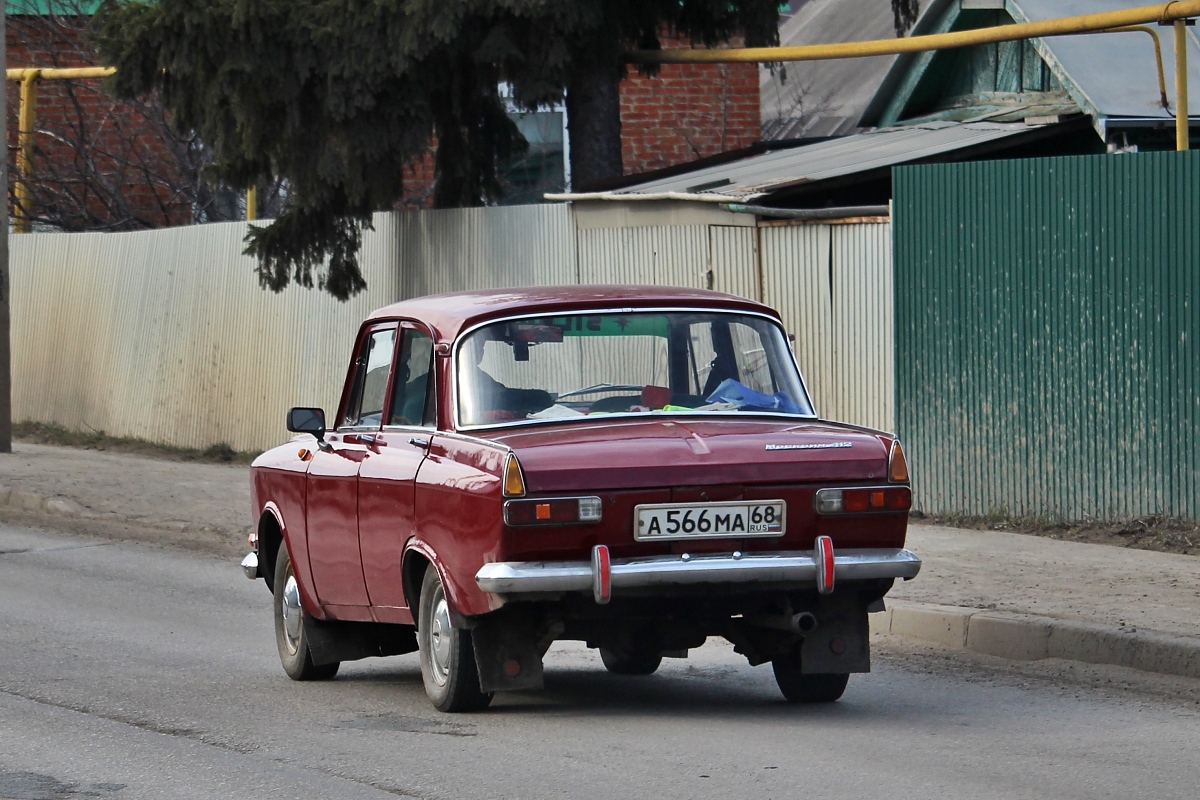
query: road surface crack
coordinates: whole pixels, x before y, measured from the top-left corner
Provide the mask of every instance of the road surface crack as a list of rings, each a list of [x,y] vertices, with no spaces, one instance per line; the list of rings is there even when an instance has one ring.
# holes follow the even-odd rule
[[[159,724],[152,721],[102,711],[88,705],[53,699],[45,696],[0,685],[0,693],[41,705],[90,716],[153,733],[191,740],[203,745],[246,756],[262,757],[258,752],[261,748],[223,741],[208,737],[203,731],[195,728]],[[384,785],[336,770],[317,767],[295,760],[276,756],[266,756],[270,761],[298,769],[333,777],[380,791],[398,797],[426,800],[425,796],[411,793],[395,787]]]

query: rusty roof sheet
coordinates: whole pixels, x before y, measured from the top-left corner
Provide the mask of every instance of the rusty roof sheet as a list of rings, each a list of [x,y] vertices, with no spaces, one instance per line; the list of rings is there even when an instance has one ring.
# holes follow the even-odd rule
[[[749,202],[799,184],[821,181],[923,160],[1028,132],[1043,126],[1014,123],[933,121],[925,123],[865,132],[799,147],[773,151],[671,177],[654,180],[609,192],[553,195],[553,199],[592,200],[677,199],[717,202]]]

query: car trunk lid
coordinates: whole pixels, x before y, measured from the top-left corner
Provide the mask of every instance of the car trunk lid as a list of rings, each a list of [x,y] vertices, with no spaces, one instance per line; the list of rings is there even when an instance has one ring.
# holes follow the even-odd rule
[[[504,433],[492,439],[513,449],[521,463],[530,492],[594,491],[616,489],[781,483],[886,480],[887,436],[843,425],[818,421],[802,422],[757,419],[719,420],[672,419],[587,421],[542,426]]]

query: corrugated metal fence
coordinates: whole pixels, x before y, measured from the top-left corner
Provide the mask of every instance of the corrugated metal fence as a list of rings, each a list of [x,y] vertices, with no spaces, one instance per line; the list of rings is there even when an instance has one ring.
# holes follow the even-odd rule
[[[917,506],[933,513],[1006,514],[1072,519],[1116,519],[1158,514],[1196,518],[1200,510],[1200,152],[1047,159],[913,167],[894,171],[898,425],[913,465]]]
[[[277,296],[258,287],[251,259],[242,255],[245,222],[121,234],[31,234],[12,237],[13,417],[197,448],[223,442],[239,450],[264,449],[284,439],[284,412],[294,404],[335,408],[353,335],[366,313],[401,298],[462,289],[586,282],[625,282],[704,286],[763,300],[779,308],[797,339],[798,354],[823,415],[886,428],[892,425],[890,350],[890,259],[888,225],[804,225],[776,227],[689,225],[577,229],[571,205],[515,207],[377,214],[360,259],[369,290],[342,304],[322,292],[292,287]]]
[[[283,437],[284,410],[296,404],[335,404],[344,372],[347,348],[364,315],[398,294],[394,216],[378,215],[374,233],[366,236],[362,261],[370,290],[343,305],[322,292],[293,288],[278,296],[258,288],[252,260],[242,255],[245,222],[116,234],[31,234],[11,237],[12,287],[13,414],[15,420],[32,420],[189,447],[203,447],[222,442],[242,450],[259,449]]]
[[[778,310],[797,337],[796,352],[821,416],[893,431],[894,425],[893,317],[891,231],[888,223],[767,227],[762,229],[763,301]]]

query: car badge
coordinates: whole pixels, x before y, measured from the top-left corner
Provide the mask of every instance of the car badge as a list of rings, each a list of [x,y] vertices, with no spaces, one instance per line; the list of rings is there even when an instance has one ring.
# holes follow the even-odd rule
[[[764,446],[767,451],[794,450],[814,450],[835,449],[850,448],[853,446],[851,441],[842,441],[838,442],[818,443],[790,444],[768,444]]]

